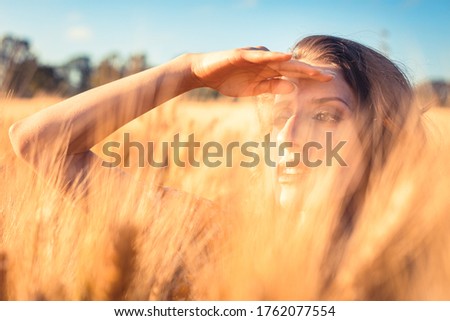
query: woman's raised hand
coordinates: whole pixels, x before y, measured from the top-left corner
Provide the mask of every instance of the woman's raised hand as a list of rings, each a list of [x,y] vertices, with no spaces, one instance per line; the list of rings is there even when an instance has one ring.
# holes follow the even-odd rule
[[[264,93],[283,94],[289,93],[294,89],[294,85],[285,78],[306,78],[318,81],[330,81],[334,76],[329,71],[319,67],[313,66],[301,61],[291,59],[292,55],[287,53],[273,52],[264,47],[252,47],[219,52],[200,54],[193,54],[191,62],[191,68],[192,74],[199,87],[209,87],[214,89],[225,95],[234,97],[243,96],[252,96]]]

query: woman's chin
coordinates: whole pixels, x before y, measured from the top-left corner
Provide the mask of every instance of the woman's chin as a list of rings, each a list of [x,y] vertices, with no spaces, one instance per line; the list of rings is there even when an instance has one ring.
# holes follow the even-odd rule
[[[280,207],[284,209],[288,210],[296,208],[300,205],[300,192],[299,188],[297,184],[283,184],[280,186],[279,201]]]

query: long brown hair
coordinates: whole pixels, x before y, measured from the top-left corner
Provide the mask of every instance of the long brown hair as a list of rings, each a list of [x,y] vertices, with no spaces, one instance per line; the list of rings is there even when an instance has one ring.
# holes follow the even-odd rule
[[[388,161],[390,155],[405,133],[413,128],[414,134],[420,139],[424,139],[425,135],[420,123],[420,118],[415,102],[413,89],[407,77],[395,63],[377,51],[354,41],[333,36],[319,35],[314,35],[302,39],[292,48],[293,58],[315,63],[335,66],[341,70],[346,82],[354,92],[357,104],[354,116],[358,127],[358,135],[363,147],[362,178],[352,195],[348,195],[347,202],[343,205],[338,227],[333,237],[335,246],[331,247],[324,264],[325,272],[324,289],[331,282],[348,238],[352,230],[359,212],[362,210],[372,178],[377,179]]]

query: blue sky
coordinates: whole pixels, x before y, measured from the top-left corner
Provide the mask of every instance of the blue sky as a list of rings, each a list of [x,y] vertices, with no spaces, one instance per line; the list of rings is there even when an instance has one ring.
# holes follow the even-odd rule
[[[44,63],[59,64],[79,54],[89,54],[95,63],[110,53],[117,52],[124,58],[133,53],[146,53],[151,64],[160,64],[182,53],[221,50],[245,46],[264,45],[272,50],[285,51],[303,36],[321,33],[347,37],[378,49],[382,48],[383,41],[387,45],[389,56],[405,66],[405,70],[415,83],[428,77],[450,79],[450,1],[441,0],[376,0],[358,1],[354,0],[278,1],[273,0],[171,1],[144,1],[130,0],[126,1],[78,0],[0,0],[0,35],[8,33],[31,40],[33,50]]]

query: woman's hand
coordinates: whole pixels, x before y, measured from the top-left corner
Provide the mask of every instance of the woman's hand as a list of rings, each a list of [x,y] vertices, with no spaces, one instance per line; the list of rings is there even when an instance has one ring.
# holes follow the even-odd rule
[[[264,93],[283,94],[293,91],[294,85],[284,77],[295,78],[307,78],[319,81],[328,81],[333,79],[333,74],[322,68],[316,67],[300,61],[291,59],[291,54],[270,51],[264,47],[252,47],[219,52],[200,54],[193,54],[191,62],[191,71],[198,87],[209,87],[216,90],[225,95],[234,97],[243,96],[252,96]]]

